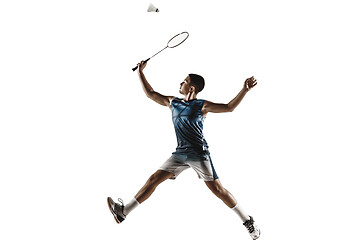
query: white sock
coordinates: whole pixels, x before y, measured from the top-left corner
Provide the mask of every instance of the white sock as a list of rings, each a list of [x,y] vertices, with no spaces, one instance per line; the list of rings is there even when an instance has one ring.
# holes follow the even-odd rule
[[[245,221],[250,219],[249,215],[245,214],[247,213],[245,212],[244,211],[239,205],[238,203],[237,205],[232,208],[235,212],[241,219],[244,223]]]
[[[127,215],[132,211],[138,206],[139,206],[140,203],[134,198],[129,202],[129,203],[125,205],[123,213],[126,215]]]

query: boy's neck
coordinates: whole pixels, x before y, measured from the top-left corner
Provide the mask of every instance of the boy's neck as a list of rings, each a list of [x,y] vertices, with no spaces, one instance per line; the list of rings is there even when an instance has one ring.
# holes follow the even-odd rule
[[[185,102],[188,101],[192,100],[197,99],[197,94],[194,93],[196,92],[189,92],[186,96],[185,94],[184,100]]]

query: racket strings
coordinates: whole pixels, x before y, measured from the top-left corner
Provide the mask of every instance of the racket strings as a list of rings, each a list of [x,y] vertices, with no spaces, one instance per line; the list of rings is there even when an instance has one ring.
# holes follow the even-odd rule
[[[187,32],[183,32],[175,36],[171,39],[169,41],[167,45],[169,48],[173,48],[181,44],[182,43],[188,38],[189,34]]]

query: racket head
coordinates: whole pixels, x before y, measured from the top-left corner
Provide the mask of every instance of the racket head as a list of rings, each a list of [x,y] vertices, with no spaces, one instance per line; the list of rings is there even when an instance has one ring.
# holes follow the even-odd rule
[[[167,45],[168,48],[173,48],[178,46],[184,42],[189,36],[189,33],[187,32],[184,32],[180,33],[171,38],[168,42]]]

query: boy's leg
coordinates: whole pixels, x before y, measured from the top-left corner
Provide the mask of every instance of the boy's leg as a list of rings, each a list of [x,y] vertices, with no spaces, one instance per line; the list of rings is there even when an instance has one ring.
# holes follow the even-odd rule
[[[205,181],[206,184],[211,191],[219,198],[229,207],[234,210],[241,219],[244,222],[250,219],[250,217],[245,213],[243,209],[241,209],[233,195],[225,188],[222,185],[219,179],[217,179],[213,181]]]
[[[174,174],[166,171],[161,170],[157,170],[153,175],[151,175],[145,184],[130,202],[124,206],[124,214],[127,215],[138,206],[143,202],[148,199],[155,190],[157,186],[163,182],[164,181],[174,176]]]
[[[139,191],[135,196],[136,197],[127,204],[125,206],[120,198],[119,200],[121,204],[115,203],[109,196],[107,199],[108,204],[109,208],[113,215],[117,223],[121,223],[131,211],[135,209],[139,204],[143,202],[150,197],[150,196],[154,191],[159,184],[168,179],[174,176],[174,174],[166,171],[161,170],[157,170],[153,175],[152,174],[145,184]]]
[[[213,181],[205,181],[205,183],[212,192],[225,203],[228,207],[232,208],[236,206],[237,205],[237,201],[229,191],[223,187],[219,179],[217,179]]]
[[[145,184],[139,191],[135,196],[135,199],[140,203],[141,203],[148,199],[155,190],[158,185],[164,181],[174,176],[174,174],[163,170],[158,170],[152,175],[150,177]]]
[[[260,231],[258,227],[254,224],[253,218],[245,213],[245,212],[239,205],[236,200],[233,196],[227,189],[223,187],[219,179],[217,179],[213,181],[205,181],[206,184],[211,191],[219,198],[239,216],[243,222],[243,224],[248,230],[250,234],[250,235],[253,239],[257,239],[260,235]]]

